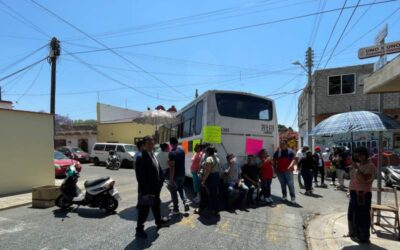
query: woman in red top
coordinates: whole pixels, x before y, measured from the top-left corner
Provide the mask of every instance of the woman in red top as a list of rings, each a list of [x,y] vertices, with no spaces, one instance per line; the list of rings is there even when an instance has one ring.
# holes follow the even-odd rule
[[[260,162],[261,178],[261,183],[262,191],[265,201],[269,203],[272,203],[273,201],[271,197],[271,186],[273,175],[273,165],[272,161],[267,152],[266,149],[262,149],[259,153]]]

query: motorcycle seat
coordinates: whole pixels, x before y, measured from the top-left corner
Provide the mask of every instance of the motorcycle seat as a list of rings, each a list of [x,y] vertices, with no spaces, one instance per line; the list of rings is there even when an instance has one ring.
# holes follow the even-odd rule
[[[87,187],[94,186],[106,181],[110,179],[110,177],[102,177],[104,178],[94,179],[96,180],[85,181],[84,186]]]

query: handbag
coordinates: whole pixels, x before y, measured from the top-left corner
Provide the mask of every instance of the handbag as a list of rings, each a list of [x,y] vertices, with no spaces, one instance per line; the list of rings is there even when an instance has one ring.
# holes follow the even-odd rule
[[[139,195],[138,204],[138,205],[145,206],[153,206],[155,203],[155,196],[153,195],[148,196],[144,197],[143,195]]]

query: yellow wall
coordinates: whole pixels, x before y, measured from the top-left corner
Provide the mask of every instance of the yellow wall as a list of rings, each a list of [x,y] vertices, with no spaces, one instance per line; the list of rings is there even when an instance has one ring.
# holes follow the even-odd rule
[[[134,144],[134,138],[143,137],[147,135],[153,135],[155,131],[155,126],[149,125],[139,124],[131,122],[126,122],[122,123],[108,123],[98,124],[97,129],[97,142],[101,142],[116,141],[121,143],[125,143]]]
[[[31,191],[32,187],[48,185],[54,185],[53,147],[53,117],[47,114],[17,111],[0,109],[0,196],[4,195]]]

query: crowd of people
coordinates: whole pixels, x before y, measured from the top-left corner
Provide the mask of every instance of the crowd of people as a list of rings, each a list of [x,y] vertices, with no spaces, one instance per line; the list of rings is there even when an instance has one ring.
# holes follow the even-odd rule
[[[265,148],[256,155],[247,155],[247,161],[242,167],[233,153],[226,154],[226,164],[221,164],[220,158],[215,147],[207,143],[195,145],[190,167],[193,183],[194,197],[190,202],[184,190],[185,170],[185,150],[179,146],[177,138],[171,138],[169,144],[160,144],[161,151],[154,154],[154,140],[148,136],[137,144],[140,151],[136,156],[135,165],[136,176],[138,183],[138,216],[136,232],[136,237],[147,238],[143,225],[151,208],[158,228],[168,225],[168,219],[161,217],[160,206],[161,202],[160,197],[161,190],[165,183],[170,193],[173,206],[170,216],[180,214],[179,204],[181,199],[185,213],[190,210],[189,203],[196,203],[199,207],[193,212],[202,215],[209,215],[219,216],[219,212],[223,209],[231,211],[253,207],[260,203],[269,204],[274,203],[271,193],[271,183],[276,176],[280,184],[282,201],[288,201],[287,194],[289,189],[290,202],[296,205],[296,194],[293,179],[293,173],[296,165],[297,167],[300,187],[305,189],[305,195],[312,195],[313,189],[312,180],[319,186],[325,186],[326,168],[332,180],[331,184],[336,185],[335,181],[337,176],[339,183],[336,189],[344,190],[344,176],[348,168],[351,178],[349,189],[350,203],[348,212],[349,226],[349,236],[358,241],[364,241],[369,239],[369,232],[364,230],[370,223],[367,211],[371,204],[371,192],[373,165],[368,159],[368,151],[364,148],[356,149],[352,160],[348,151],[336,147],[331,155],[329,148],[322,153],[320,148],[316,147],[313,154],[307,146],[295,153],[289,148],[286,141],[282,141],[277,149],[271,157]],[[317,180],[320,176],[320,184]]]

